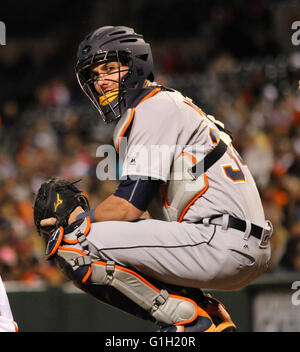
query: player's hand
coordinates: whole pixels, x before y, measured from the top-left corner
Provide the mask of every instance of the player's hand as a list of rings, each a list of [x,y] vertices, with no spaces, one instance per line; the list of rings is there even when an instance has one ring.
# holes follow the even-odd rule
[[[77,206],[79,207],[76,207],[74,211],[70,214],[68,221],[68,223],[69,225],[75,221],[76,221],[77,216],[81,213],[84,212],[83,208],[81,206]]]
[[[77,216],[84,211],[82,207],[78,206],[79,207],[76,207],[74,211],[70,214],[68,221],[68,223],[69,225],[75,221],[76,221]],[[57,220],[56,218],[52,217],[50,218],[48,218],[41,220],[40,224],[42,227],[47,226],[53,226],[56,224]]]
[[[53,217],[49,218],[47,218],[40,221],[40,224],[42,227],[47,226],[54,226],[56,223],[57,219]]]

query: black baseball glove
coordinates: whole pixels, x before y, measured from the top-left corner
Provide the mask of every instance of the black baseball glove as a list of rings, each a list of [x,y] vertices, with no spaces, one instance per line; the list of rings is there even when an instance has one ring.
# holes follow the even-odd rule
[[[81,206],[86,212],[90,209],[88,200],[74,184],[80,181],[71,182],[57,177],[52,177],[41,185],[34,203],[34,222],[38,233],[47,239],[52,234],[54,230],[61,226],[67,226],[69,217],[70,215],[77,206]],[[41,226],[41,220],[52,217],[57,219],[55,226]]]

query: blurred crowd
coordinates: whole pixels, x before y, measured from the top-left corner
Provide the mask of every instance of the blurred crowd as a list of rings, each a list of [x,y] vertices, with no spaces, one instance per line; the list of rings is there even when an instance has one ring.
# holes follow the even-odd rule
[[[171,83],[190,96],[207,112],[224,122],[226,127],[233,133],[235,146],[246,162],[254,177],[261,195],[266,217],[273,223],[274,231],[271,241],[272,247],[272,256],[269,268],[269,272],[291,272],[300,271],[300,94],[298,90],[298,83],[300,68],[300,53],[296,51],[287,56],[279,55],[275,57],[268,57],[257,59],[239,61],[227,54],[221,55],[211,62],[204,74],[184,76],[176,75],[172,77]]]
[[[58,285],[65,280],[52,264],[44,260],[44,245],[36,232],[33,222],[33,201],[40,184],[53,175],[73,180],[81,180],[77,185],[89,194],[91,207],[95,205],[115,190],[118,181],[99,181],[96,176],[96,169],[100,159],[96,155],[97,148],[102,144],[112,143],[113,125],[104,125],[94,109],[82,95],[77,86],[57,75],[37,85],[31,98],[25,101],[2,94],[0,118],[0,274],[4,280],[18,280],[29,283],[38,280],[45,280],[51,285]],[[235,146],[246,161],[256,181],[263,201],[266,217],[272,221],[274,228],[272,240],[272,256],[269,272],[287,272],[300,271],[300,96],[297,90],[300,66],[300,55],[296,52],[288,56],[267,57],[254,60],[238,60],[225,53],[219,55],[207,65],[203,71],[179,73],[174,67],[172,56],[165,58],[156,77],[157,82],[179,90],[191,98],[206,112],[221,120],[233,134]],[[28,95],[23,86],[19,96]],[[176,58],[177,52],[169,53]]]

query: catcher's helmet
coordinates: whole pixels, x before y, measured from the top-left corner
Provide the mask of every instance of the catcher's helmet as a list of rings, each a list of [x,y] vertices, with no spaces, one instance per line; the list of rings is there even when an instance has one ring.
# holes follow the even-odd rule
[[[142,87],[146,79],[154,81],[153,68],[153,60],[150,45],[145,42],[142,35],[135,33],[133,29],[123,26],[106,26],[97,29],[86,36],[86,38],[80,43],[77,55],[77,61],[75,69],[78,81],[82,89],[96,107],[104,121],[108,123],[119,118],[130,106]],[[119,67],[118,94],[113,94],[113,99],[106,97],[103,91],[105,104],[101,104],[100,94],[96,91],[94,84],[95,80],[91,73],[91,68],[109,61],[116,61],[120,64],[126,65],[130,68],[121,80]]]

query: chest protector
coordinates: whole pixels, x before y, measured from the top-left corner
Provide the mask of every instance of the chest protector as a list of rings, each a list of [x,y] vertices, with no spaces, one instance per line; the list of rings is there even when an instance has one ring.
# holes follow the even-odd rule
[[[195,203],[197,199],[205,193],[209,186],[209,182],[205,172],[212,165],[225,153],[227,147],[231,142],[231,138],[224,128],[224,125],[220,122],[215,120],[213,116],[203,114],[201,118],[207,118],[213,122],[220,131],[220,140],[218,145],[201,161],[197,161],[194,156],[190,153],[188,149],[184,151],[173,161],[170,172],[170,178],[166,183],[162,185],[160,190],[149,205],[148,210],[152,218],[165,221],[176,221],[181,222],[189,208]],[[119,120],[114,130],[114,145],[118,153],[122,150],[121,146],[123,137],[127,136],[134,118],[135,108],[142,102],[156,94],[164,88],[161,87],[157,88],[151,87],[144,95],[137,104],[126,112]],[[186,103],[187,99],[177,92],[182,98],[182,101]]]

